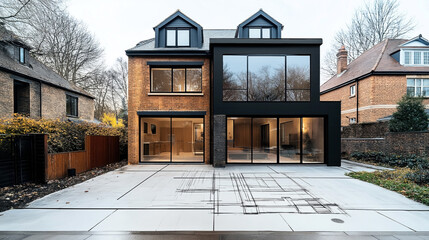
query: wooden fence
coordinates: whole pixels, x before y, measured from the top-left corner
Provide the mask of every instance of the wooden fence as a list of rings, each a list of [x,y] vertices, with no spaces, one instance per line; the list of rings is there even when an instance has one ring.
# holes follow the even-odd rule
[[[83,151],[70,152],[62,153],[48,154],[45,171],[46,180],[51,180],[66,177],[68,174],[67,170],[72,168],[76,169],[76,173],[80,173],[97,167],[101,167],[111,163],[118,162],[119,160],[119,136],[85,136],[85,150]]]

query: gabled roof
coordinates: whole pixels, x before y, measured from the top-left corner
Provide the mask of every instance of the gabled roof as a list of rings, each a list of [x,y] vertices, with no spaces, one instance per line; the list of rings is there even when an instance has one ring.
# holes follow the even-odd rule
[[[190,18],[184,14],[179,10],[177,10],[177,11],[168,17],[156,26],[154,28],[155,30],[161,28],[173,20],[177,17],[180,17],[187,22],[192,25],[199,30],[203,29],[202,28],[198,23],[194,21]]]
[[[260,10],[251,16],[240,24],[239,23],[238,27],[243,27],[245,26],[257,18],[261,16],[263,17],[275,25],[283,29],[284,26],[279,22],[273,18],[261,9]]]
[[[282,30],[284,26],[279,22],[273,18],[261,9],[260,10],[248,18],[238,25],[235,37],[238,37],[239,29],[244,27],[259,17],[263,17],[264,18],[268,21],[272,23],[273,25],[277,26],[279,30]]]
[[[330,91],[349,83],[372,74],[382,74],[386,75],[393,74],[410,74],[425,73],[429,74],[429,67],[404,66],[394,59],[391,55],[399,51],[401,45],[409,41],[405,39],[387,39],[372,47],[350,63],[347,67],[347,69],[341,73],[334,76],[320,86],[320,91],[322,94]]]
[[[78,87],[63,78],[51,69],[30,55],[26,59],[26,65],[21,64],[17,60],[12,58],[3,48],[2,44],[8,44],[18,42],[23,42],[14,35],[14,34],[2,26],[0,24],[0,33],[3,33],[7,35],[0,35],[0,71],[6,71],[14,75],[24,78],[28,78],[31,80],[38,80],[47,84],[56,86],[72,92],[92,98],[95,98]],[[3,37],[7,36],[7,38]]]
[[[427,46],[429,46],[429,41],[427,39],[423,38],[421,34],[419,36],[415,37],[408,41],[398,46],[403,47],[413,42],[417,41]]]

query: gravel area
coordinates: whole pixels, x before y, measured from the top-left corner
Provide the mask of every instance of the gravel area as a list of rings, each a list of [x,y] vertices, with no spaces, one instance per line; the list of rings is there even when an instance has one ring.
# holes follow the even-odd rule
[[[49,194],[63,189],[85,181],[92,178],[127,165],[127,161],[126,160],[111,164],[100,168],[96,168],[79,174],[73,177],[67,177],[62,179],[56,180],[51,180],[46,183],[42,184],[36,183],[28,183],[22,184],[6,187],[0,188],[0,212],[15,208],[23,208],[27,206],[27,204],[37,199]]]

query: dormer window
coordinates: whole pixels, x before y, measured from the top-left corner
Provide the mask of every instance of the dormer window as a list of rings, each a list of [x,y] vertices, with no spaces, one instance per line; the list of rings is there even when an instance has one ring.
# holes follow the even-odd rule
[[[189,47],[190,45],[190,30],[188,29],[179,29],[175,28],[177,29],[167,29],[166,32],[166,46],[169,47]]]
[[[23,64],[25,63],[25,49],[23,47],[19,47],[19,62]]]
[[[249,38],[271,38],[271,29],[269,28],[249,28]]]
[[[408,50],[404,51],[404,59],[403,64],[406,65],[414,65],[418,66],[429,65],[429,51],[427,50]]]

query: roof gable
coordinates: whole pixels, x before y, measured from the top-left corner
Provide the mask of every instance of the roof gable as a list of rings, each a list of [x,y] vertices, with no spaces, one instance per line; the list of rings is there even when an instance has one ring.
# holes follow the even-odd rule
[[[281,30],[283,29],[283,25],[279,22],[273,18],[261,9],[260,10],[238,25],[236,35],[235,37],[242,38],[247,38],[247,36],[245,30],[248,27],[271,27],[275,29],[274,39],[275,38],[281,38]]]
[[[429,46],[429,41],[427,39],[423,38],[421,34],[420,35],[400,45],[400,47],[425,47]]]
[[[155,35],[155,47],[158,48],[166,47],[166,33],[165,28],[190,28],[190,47],[195,47],[200,48],[203,43],[203,28],[197,23],[178,10],[168,17],[159,24],[154,27]]]

